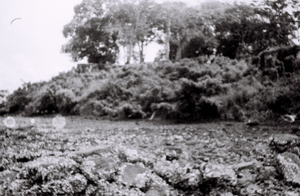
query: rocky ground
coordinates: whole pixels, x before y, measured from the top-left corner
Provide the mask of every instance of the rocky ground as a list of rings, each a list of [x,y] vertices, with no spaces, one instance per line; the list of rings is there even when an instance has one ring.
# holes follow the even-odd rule
[[[175,123],[159,121],[116,121],[89,119],[78,117],[67,117],[67,126],[59,131],[51,126],[51,118],[37,118],[34,127],[28,123],[30,119],[20,117],[16,117],[17,126],[12,129],[0,126],[0,195],[122,195],[170,196],[183,195],[220,195],[224,196],[237,195],[287,195],[292,196],[300,194],[300,148],[299,125],[261,125],[250,127],[242,123],[230,122],[188,123]]]

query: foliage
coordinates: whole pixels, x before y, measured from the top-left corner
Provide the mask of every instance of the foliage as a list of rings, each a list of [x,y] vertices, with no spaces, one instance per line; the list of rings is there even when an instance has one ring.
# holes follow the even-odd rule
[[[212,13],[203,12],[208,15],[203,17],[210,21],[211,26],[213,26],[216,38],[219,44],[218,49],[218,53],[220,53],[231,58],[238,58],[251,55],[256,55],[263,50],[270,47],[294,44],[291,40],[295,38],[296,24],[296,20],[299,14],[298,12],[288,12],[288,7],[295,7],[296,1],[272,0],[261,1],[260,5],[252,4],[250,5],[242,3],[235,3],[231,5],[213,2],[204,4],[201,9],[210,9]]]
[[[66,73],[61,73],[47,82],[27,84],[10,95],[4,108],[11,113],[18,112],[29,116],[56,113],[68,115],[74,115],[95,116],[116,119],[133,118],[156,118],[198,120],[223,119],[233,119],[243,121],[254,116],[260,116],[261,120],[287,113],[299,113],[298,88],[299,69],[286,75],[279,75],[275,78],[268,74],[254,65],[250,64],[243,60],[232,60],[223,56],[216,56],[210,64],[206,63],[206,57],[201,56],[193,59],[183,59],[177,62],[165,62],[119,66],[109,66],[104,69],[93,72],[77,73],[75,69]]]
[[[127,47],[127,59],[126,64],[129,64],[132,56],[133,56],[134,47],[137,45],[139,50],[139,55],[140,63],[144,63],[144,48],[151,42],[155,39],[155,33],[153,28],[155,27],[154,20],[156,16],[155,9],[154,10],[156,3],[152,0],[145,0],[139,1],[133,0],[131,1],[121,1],[115,6],[110,9],[113,19],[112,30],[118,32],[118,41],[122,46]]]
[[[70,37],[71,38],[67,44],[62,47],[62,52],[69,53],[74,61],[77,61],[85,57],[88,57],[88,61],[92,63],[107,63],[105,62],[115,63],[118,52],[118,47],[116,43],[117,39],[117,32],[111,32],[106,28],[109,28],[111,19],[107,12],[105,8],[111,1],[99,0],[94,1],[92,0],[83,0],[82,3],[74,7],[75,14],[71,22],[64,26],[63,33],[66,38]]]
[[[296,11],[297,1],[271,0],[265,0],[258,4],[254,1],[251,5],[244,3],[237,3],[231,4],[214,1],[205,2],[198,6],[189,6],[182,2],[166,2],[159,4],[151,0],[136,1],[136,0],[125,1],[121,0],[110,1],[106,0],[84,0],[81,4],[75,6],[74,10],[75,14],[73,20],[68,24],[64,26],[63,33],[66,38],[71,38],[68,43],[63,46],[62,51],[69,54],[76,61],[88,56],[88,61],[92,63],[114,63],[119,53],[119,46],[126,48],[126,64],[130,64],[131,58],[135,56],[135,46],[138,46],[138,55],[140,63],[144,63],[144,55],[145,47],[151,42],[156,41],[161,44],[165,45],[164,50],[160,54],[160,58],[175,60],[197,57],[201,55],[212,55],[217,48],[217,53],[232,58],[243,58],[258,54],[267,48],[277,46],[288,46],[293,45],[293,41],[296,37],[295,32],[298,28],[299,11]]]
[[[27,95],[27,90],[25,86],[22,87],[24,88],[18,88],[13,94],[8,96],[7,100],[7,104],[6,106],[9,113],[13,113],[15,112],[22,111],[24,110],[26,106],[31,100]]]

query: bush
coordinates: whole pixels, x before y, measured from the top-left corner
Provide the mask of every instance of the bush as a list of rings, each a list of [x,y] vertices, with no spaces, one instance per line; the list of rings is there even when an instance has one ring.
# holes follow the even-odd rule
[[[59,113],[66,114],[70,114],[75,113],[73,109],[77,103],[77,99],[75,95],[72,90],[66,89],[61,89],[57,91],[55,95],[55,99],[57,110],[61,112]]]
[[[55,92],[54,86],[49,86],[51,87],[44,86],[44,87],[34,95],[32,97],[33,102],[32,100],[25,108],[24,111],[27,116],[29,116],[41,114],[45,114],[57,112],[58,110],[56,105]]]
[[[14,113],[23,111],[27,105],[29,103],[33,100],[32,99],[29,95],[28,97],[28,93],[25,87],[17,89],[13,94],[12,94],[7,97],[7,109],[8,113]]]
[[[72,71],[60,74],[49,81],[32,84],[28,83],[8,97],[4,112],[24,112],[28,115],[40,114],[53,111],[65,114],[73,114],[90,115],[113,118],[143,118],[148,117],[155,112],[155,116],[159,116],[163,118],[182,118],[206,120],[211,119],[227,119],[242,120],[256,116],[267,118],[277,113],[300,113],[300,79],[298,80],[300,73],[297,69],[297,61],[291,57],[286,56],[285,60],[292,60],[294,72],[289,73],[290,77],[285,76],[283,63],[277,59],[276,61],[265,59],[267,60],[256,63],[270,63],[275,66],[261,70],[254,65],[249,65],[243,60],[232,60],[218,55],[211,64],[207,64],[207,57],[199,57],[192,59],[183,59],[177,62],[166,61],[149,64],[118,66],[111,66],[104,69],[89,73],[76,73]]]

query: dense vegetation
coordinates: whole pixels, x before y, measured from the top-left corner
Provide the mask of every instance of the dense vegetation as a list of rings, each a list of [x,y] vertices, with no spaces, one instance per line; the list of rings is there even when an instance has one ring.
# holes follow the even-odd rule
[[[287,12],[287,8],[295,8],[297,1],[271,0],[264,1],[260,4],[226,4],[216,1],[203,3],[198,6],[191,7],[181,2],[168,2],[159,4],[150,0],[132,1],[83,0],[81,4],[74,7],[75,15],[71,22],[63,27],[63,35],[71,40],[62,47],[62,52],[69,53],[74,61],[87,57],[89,62],[95,64],[80,65],[75,69],[66,73],[61,73],[47,82],[27,83],[7,97],[7,101],[0,105],[0,114],[20,113],[29,116],[53,113],[88,115],[121,119],[126,118],[141,118],[158,117],[170,119],[207,120],[212,119],[242,120],[254,118],[264,119],[275,118],[282,114],[291,113],[298,114],[300,110],[299,88],[300,47],[293,44],[298,26],[299,11]],[[144,63],[144,48],[152,41],[165,45],[165,51],[161,51],[155,63]],[[114,66],[121,46],[126,47],[127,66]],[[131,58],[138,59],[140,63],[130,64]],[[82,70],[84,66],[93,67],[92,71]],[[138,47],[137,57],[134,55]]]
[[[121,119],[128,118],[148,118],[152,116],[171,119],[207,120],[212,119],[237,120],[255,119],[260,120],[277,117],[281,114],[292,113],[300,113],[300,88],[299,71],[297,66],[293,72],[284,72],[281,76],[277,73],[276,77],[268,72],[271,68],[262,70],[258,67],[243,60],[234,60],[224,57],[216,57],[212,63],[207,63],[207,57],[199,57],[194,59],[183,59],[177,62],[162,61],[158,63],[149,63],[121,66],[113,66],[109,65],[97,71],[80,73],[76,68],[66,73],[61,73],[47,82],[25,84],[8,97],[5,105],[2,109],[9,113],[20,113],[29,116],[51,113],[61,113],[67,115],[81,115],[105,117]]]
[[[70,40],[62,48],[62,52],[67,53],[76,61],[86,57],[90,63],[115,63],[121,46],[125,49],[127,65],[133,61],[144,63],[145,49],[148,44],[154,41],[166,47],[160,54],[163,59],[178,60],[185,58],[197,57],[201,55],[211,55],[213,51],[233,59],[258,54],[269,47],[288,45],[292,45],[294,39],[297,39],[297,32],[299,25],[300,12],[297,8],[298,1],[294,0],[289,1],[283,0],[264,0],[260,4],[254,3],[250,4],[240,3],[229,4],[216,1],[208,1],[195,6],[189,6],[182,2],[176,1],[170,1],[159,4],[152,0],[83,0],[81,4],[74,7],[74,16],[70,23],[66,24],[63,29],[63,35]]]

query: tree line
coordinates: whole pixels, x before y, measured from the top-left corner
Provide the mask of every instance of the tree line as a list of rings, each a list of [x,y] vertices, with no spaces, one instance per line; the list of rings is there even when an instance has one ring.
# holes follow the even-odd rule
[[[299,25],[300,11],[297,10],[298,0],[265,0],[259,4],[254,0],[251,4],[239,3],[230,4],[217,1],[207,1],[197,6],[189,6],[182,2],[171,2],[157,3],[153,0],[84,0],[74,7],[74,16],[70,23],[66,24],[63,29],[63,35],[70,40],[62,46],[62,52],[69,53],[73,60],[77,61],[87,56],[89,63],[115,63],[120,51],[120,46],[124,47],[126,54],[126,63],[129,64],[135,58],[144,63],[145,47],[153,41],[164,45],[164,51],[160,54],[164,59],[177,60],[184,58],[193,58],[202,55],[212,55],[216,49],[216,53],[233,59],[255,55],[268,48],[276,46],[289,46],[294,44],[293,40],[297,38],[297,32]]]

